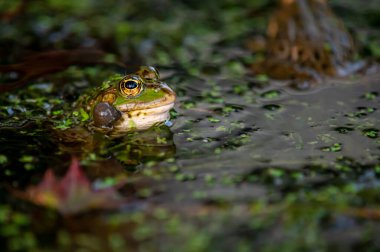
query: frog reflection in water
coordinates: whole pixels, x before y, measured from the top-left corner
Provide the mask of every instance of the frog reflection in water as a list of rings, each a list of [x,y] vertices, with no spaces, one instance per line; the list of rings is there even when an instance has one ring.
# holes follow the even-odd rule
[[[114,76],[109,80],[105,82],[101,88],[96,90],[91,95],[85,95],[79,98],[77,103],[77,107],[83,108],[90,116],[91,121],[88,125],[90,129],[107,133],[112,132],[111,135],[121,134],[127,132],[145,130],[152,126],[163,122],[169,119],[169,110],[173,107],[175,99],[175,93],[169,86],[160,80],[158,72],[155,68],[143,66],[138,72],[123,77],[118,75]]]
[[[356,53],[353,40],[341,21],[335,16],[327,4],[326,0],[281,0],[279,9],[271,16],[267,30],[267,39],[265,47],[267,55],[267,59],[252,66],[254,73],[264,73],[275,79],[290,80],[320,80],[326,76],[346,76],[359,70],[364,67],[364,62],[354,62],[354,58]]]

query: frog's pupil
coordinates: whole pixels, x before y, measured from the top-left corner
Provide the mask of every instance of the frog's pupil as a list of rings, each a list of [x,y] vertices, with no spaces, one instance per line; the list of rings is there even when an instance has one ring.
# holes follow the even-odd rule
[[[137,87],[137,83],[134,81],[128,81],[125,83],[125,87],[128,89],[133,89]]]

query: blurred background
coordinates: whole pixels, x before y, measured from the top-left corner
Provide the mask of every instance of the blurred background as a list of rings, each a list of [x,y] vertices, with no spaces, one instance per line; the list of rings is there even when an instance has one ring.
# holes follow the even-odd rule
[[[56,0],[38,1],[18,1],[3,1],[0,5],[1,20],[0,35],[0,46],[1,64],[16,62],[19,58],[34,52],[62,49],[95,48],[102,50],[126,63],[139,65],[143,62],[147,64],[165,65],[181,62],[187,63],[193,60],[210,60],[210,55],[221,45],[243,47],[245,42],[254,35],[264,35],[268,16],[276,5],[276,1],[265,0],[245,1],[230,1],[226,0],[218,1],[170,1],[166,0],[140,1],[99,1],[85,0],[80,2],[71,0],[65,1]],[[366,54],[373,54],[379,57],[378,40],[375,27],[379,26],[379,1],[371,0],[365,2],[356,1],[330,0],[330,4],[339,17],[343,18],[344,22],[362,44]]]

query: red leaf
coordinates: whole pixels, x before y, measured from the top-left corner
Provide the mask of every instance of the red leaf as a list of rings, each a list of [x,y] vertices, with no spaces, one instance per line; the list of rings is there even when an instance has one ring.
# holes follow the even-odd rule
[[[47,170],[41,183],[36,186],[31,186],[24,192],[18,194],[23,198],[25,198],[37,204],[57,209],[61,213],[66,215],[73,214],[87,210],[99,208],[115,208],[126,202],[125,200],[117,191],[116,186],[112,186],[104,189],[93,189],[90,182],[80,168],[78,159],[73,158],[69,169],[64,177],[60,180],[56,178],[51,169]]]

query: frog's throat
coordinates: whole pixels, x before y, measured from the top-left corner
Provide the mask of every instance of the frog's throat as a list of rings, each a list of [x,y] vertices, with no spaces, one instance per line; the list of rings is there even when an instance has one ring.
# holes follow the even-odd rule
[[[168,120],[170,117],[169,111],[174,105],[174,100],[173,102],[163,105],[146,109],[140,110],[136,110],[128,112],[123,113],[121,118],[118,120],[114,126],[114,129],[118,131],[142,130],[145,130],[149,128],[158,123]]]

